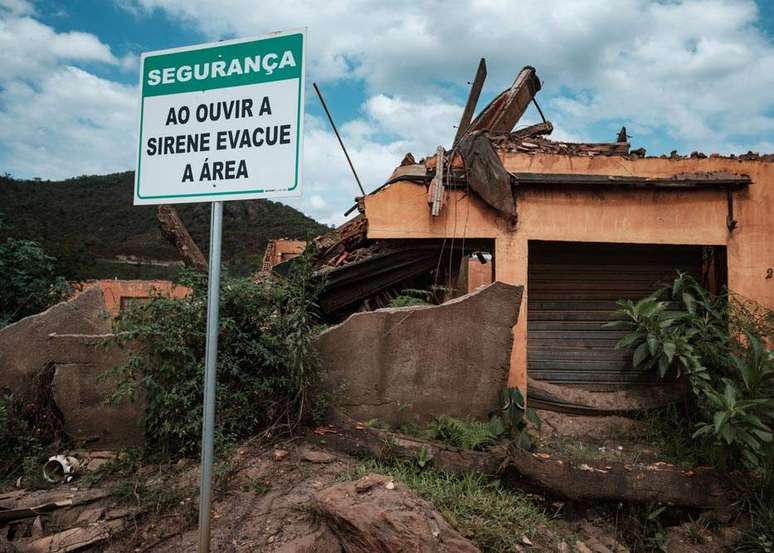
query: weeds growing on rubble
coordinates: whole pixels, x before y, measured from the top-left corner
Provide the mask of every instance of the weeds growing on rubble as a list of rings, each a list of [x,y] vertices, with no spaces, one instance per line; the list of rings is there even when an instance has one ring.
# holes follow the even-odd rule
[[[325,407],[325,400],[319,393],[319,361],[312,342],[316,327],[316,287],[312,284],[309,256],[301,256],[286,280],[268,283],[256,283],[248,279],[224,278],[221,287],[217,404],[216,444],[221,447],[262,432],[273,435],[293,432],[303,421],[320,417]],[[135,347],[129,361],[109,373],[120,382],[111,399],[118,401],[143,397],[147,404],[144,420],[147,448],[169,458],[198,453],[200,441],[206,311],[206,279],[201,275],[188,273],[183,283],[193,288],[192,294],[184,300],[155,297],[148,303],[126,312],[116,322],[116,331],[125,345]]]
[[[370,473],[376,473],[388,475],[402,482],[417,494],[432,502],[448,521],[463,535],[472,541],[483,551],[489,553],[509,553],[523,550],[525,536],[539,545],[556,547],[556,544],[543,543],[551,533],[552,518],[543,508],[524,493],[501,486],[498,481],[489,481],[485,475],[472,473],[462,474],[452,474],[405,463],[386,464],[371,460],[363,463],[341,475],[342,480],[358,479]],[[558,540],[558,535],[554,533],[554,537]]]

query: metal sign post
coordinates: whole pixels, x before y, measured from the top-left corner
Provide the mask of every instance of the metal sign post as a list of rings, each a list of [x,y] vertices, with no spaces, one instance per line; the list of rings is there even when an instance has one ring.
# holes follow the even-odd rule
[[[199,518],[199,540],[198,553],[209,553],[212,475],[214,456],[214,435],[216,387],[219,317],[219,300],[223,205],[221,201],[212,202],[211,218],[208,287],[207,323],[206,334],[202,437],[201,472]]]
[[[306,28],[253,38],[237,39],[146,53],[142,55],[140,76],[139,139],[134,191],[134,205],[150,205],[212,202],[211,220],[202,435],[200,509],[199,514],[199,553],[208,553],[210,549],[212,488],[219,316],[219,296],[222,232],[223,201],[301,196],[306,44]]]

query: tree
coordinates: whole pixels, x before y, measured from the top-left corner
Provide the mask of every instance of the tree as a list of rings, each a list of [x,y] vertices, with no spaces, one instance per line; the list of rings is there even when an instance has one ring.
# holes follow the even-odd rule
[[[7,238],[0,245],[0,328],[22,318],[42,311],[63,298],[68,289],[67,282],[55,272],[55,258],[47,255],[37,242]]]

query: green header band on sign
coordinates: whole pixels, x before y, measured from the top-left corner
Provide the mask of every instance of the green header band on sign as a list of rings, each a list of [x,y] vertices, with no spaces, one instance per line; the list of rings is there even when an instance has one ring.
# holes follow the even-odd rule
[[[142,93],[144,97],[208,90],[297,78],[301,76],[303,49],[303,35],[299,33],[259,40],[173,53],[167,53],[149,56],[144,59]]]

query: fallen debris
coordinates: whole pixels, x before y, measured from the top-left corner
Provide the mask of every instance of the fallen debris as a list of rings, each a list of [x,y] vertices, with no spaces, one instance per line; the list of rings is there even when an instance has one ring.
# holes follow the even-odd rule
[[[349,553],[391,553],[399,551],[414,551],[446,553],[477,553],[479,549],[453,529],[431,504],[417,497],[403,484],[383,475],[370,474],[355,482],[345,482],[328,487],[315,494],[315,507],[324,518],[340,541],[343,549]]]
[[[484,58],[481,58],[476,74],[472,83],[471,89],[454,139],[454,145],[456,145],[469,128],[487,74],[486,62]]]
[[[111,332],[111,320],[106,308],[102,291],[96,287],[89,287],[70,300],[56,304],[44,312],[27,317],[0,329],[0,388],[19,395],[28,384],[56,355],[56,347],[48,337],[52,334],[102,334]]]
[[[498,134],[509,133],[521,117],[540,89],[541,85],[534,67],[526,66],[519,73],[509,89],[501,93],[490,102],[473,121],[470,126],[470,131],[485,130],[494,135]]]
[[[199,272],[207,272],[208,263],[201,251],[189,233],[185,225],[179,216],[176,209],[171,205],[159,205],[157,212],[157,217],[160,229],[165,238],[175,246],[186,266],[190,267]]]
[[[590,392],[583,389],[560,385],[529,378],[527,387],[528,401],[531,407],[571,414],[595,416],[623,415],[634,413],[642,413],[677,403],[682,400],[687,390],[684,385],[677,383],[671,385],[651,386],[607,392]]]
[[[8,551],[18,553],[65,553],[82,550],[88,546],[104,542],[125,528],[132,511],[114,506],[109,491],[101,489],[90,489],[67,488],[42,491],[17,490],[0,495],[0,527],[6,540],[5,545]],[[4,545],[0,539],[0,548]]]
[[[414,460],[421,455],[431,459],[435,468],[452,472],[477,472],[499,476],[504,483],[530,491],[538,491],[552,495],[580,501],[622,501],[636,503],[658,502],[670,505],[701,508],[712,508],[726,506],[730,500],[730,484],[726,478],[715,470],[703,467],[686,471],[666,463],[641,464],[631,463],[574,463],[543,453],[534,453],[518,448],[498,449],[482,452],[459,449],[437,443],[391,433],[340,418],[336,425],[337,433],[325,436],[326,444],[349,454],[359,456],[370,456],[380,459]]]
[[[377,311],[354,314],[344,322],[321,333],[315,342],[323,365],[327,388],[337,399],[338,405],[353,416],[364,420],[375,418],[396,426],[402,422],[425,423],[442,414],[460,417],[471,416],[484,418],[499,405],[500,394],[506,383],[513,337],[512,329],[518,317],[523,287],[496,282],[486,287],[440,305],[382,309]],[[341,344],[359,344],[363,347],[347,348]]]
[[[458,149],[464,161],[465,171],[468,186],[485,202],[502,215],[512,220],[516,218],[516,204],[511,182],[511,177],[494,148],[489,138],[480,132],[473,132],[467,134],[460,142]]]
[[[70,482],[76,475],[80,468],[80,463],[78,459],[74,457],[60,454],[49,458],[43,466],[42,471],[44,479],[50,483],[55,483]]]

